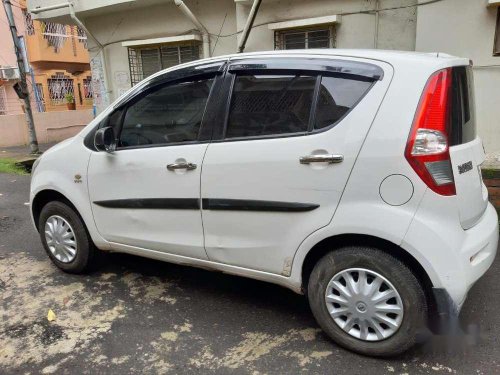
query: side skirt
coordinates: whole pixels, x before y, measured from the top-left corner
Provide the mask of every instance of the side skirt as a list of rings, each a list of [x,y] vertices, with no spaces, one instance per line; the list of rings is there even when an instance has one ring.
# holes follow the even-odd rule
[[[279,285],[289,289],[299,294],[303,294],[300,281],[295,282],[289,277],[251,269],[194,258],[157,251],[110,242],[111,251],[130,254],[158,260],[176,264],[185,265],[213,271],[218,271],[229,274],[246,277]]]

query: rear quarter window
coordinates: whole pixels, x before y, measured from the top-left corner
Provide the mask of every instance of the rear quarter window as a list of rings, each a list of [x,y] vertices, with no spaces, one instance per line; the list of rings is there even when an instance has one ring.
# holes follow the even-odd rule
[[[371,81],[335,77],[323,76],[321,81],[317,105],[316,109],[314,129],[318,130],[327,128],[337,123],[359,102],[372,85]]]

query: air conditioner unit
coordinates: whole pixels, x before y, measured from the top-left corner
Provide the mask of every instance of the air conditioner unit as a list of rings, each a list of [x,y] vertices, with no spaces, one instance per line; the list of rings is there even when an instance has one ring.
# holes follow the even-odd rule
[[[0,78],[3,80],[19,80],[20,78],[20,73],[18,68],[16,67],[1,67],[0,70]]]

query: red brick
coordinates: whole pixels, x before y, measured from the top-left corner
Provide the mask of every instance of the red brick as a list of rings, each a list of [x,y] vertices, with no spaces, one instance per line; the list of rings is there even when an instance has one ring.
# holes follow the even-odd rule
[[[486,186],[500,187],[500,179],[483,179],[484,182]]]

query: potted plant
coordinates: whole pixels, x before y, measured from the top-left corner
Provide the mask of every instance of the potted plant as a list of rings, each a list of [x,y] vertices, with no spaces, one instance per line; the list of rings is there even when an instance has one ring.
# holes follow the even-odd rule
[[[65,99],[67,103],[67,106],[68,110],[74,110],[76,109],[76,105],[73,94],[72,93],[68,93],[65,95]]]

